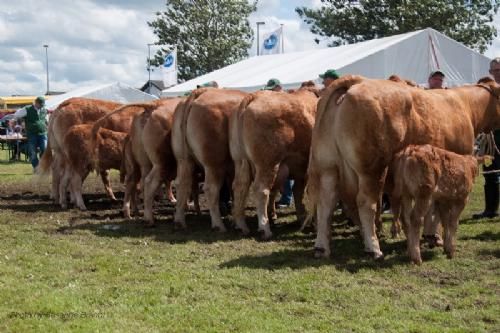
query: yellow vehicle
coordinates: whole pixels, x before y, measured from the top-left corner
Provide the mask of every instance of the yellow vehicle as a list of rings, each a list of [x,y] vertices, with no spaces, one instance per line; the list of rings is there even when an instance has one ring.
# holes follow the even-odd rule
[[[4,97],[0,97],[0,109],[3,109],[16,110],[24,106],[32,104],[34,100],[35,100],[37,96],[8,96]],[[45,96],[46,99],[50,98],[50,96]]]

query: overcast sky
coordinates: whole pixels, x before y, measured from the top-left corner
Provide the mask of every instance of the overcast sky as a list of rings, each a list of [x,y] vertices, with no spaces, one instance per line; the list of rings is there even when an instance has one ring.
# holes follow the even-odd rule
[[[141,87],[148,79],[146,64],[148,49],[146,44],[156,42],[155,36],[146,23],[155,19],[154,13],[165,9],[165,0],[0,0],[0,96],[19,94],[36,95],[43,94],[46,90],[46,56],[44,44],[48,44],[50,91],[67,91],[80,86],[119,81],[135,87]],[[321,0],[260,0],[257,11],[250,16],[251,25],[255,28],[255,22],[262,21],[267,22],[261,29],[261,35],[284,24],[285,52],[305,50],[312,48],[325,47],[325,42],[318,45],[314,42],[315,35],[309,32],[308,26],[301,22],[294,9],[299,6],[317,7],[321,4]],[[485,55],[491,57],[500,55],[500,41],[498,37]],[[160,79],[160,70],[154,70],[152,79]],[[498,14],[494,23],[500,27],[500,18]],[[249,54],[255,55],[255,43]]]

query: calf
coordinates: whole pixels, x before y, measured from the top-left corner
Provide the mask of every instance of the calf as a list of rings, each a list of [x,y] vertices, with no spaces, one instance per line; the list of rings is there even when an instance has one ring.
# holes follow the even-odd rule
[[[472,187],[474,178],[478,170],[476,158],[470,155],[460,155],[429,145],[418,146],[410,145],[396,155],[392,163],[391,168],[394,174],[395,185],[393,196],[402,203],[403,218],[404,228],[407,234],[408,250],[411,261],[416,264],[421,264],[420,247],[420,229],[423,224],[425,216],[431,212],[431,209],[434,205],[434,213],[439,215],[444,229],[444,250],[448,258],[452,258],[455,251],[456,232],[458,225],[458,219],[465,206]]]
[[[121,158],[122,144],[127,134],[108,130],[103,128],[97,134],[94,142],[98,155],[96,159],[98,162],[95,166],[93,163],[93,147],[90,142],[90,138],[93,126],[92,124],[74,125],[68,131],[64,138],[62,148],[63,153],[66,163],[59,186],[59,201],[63,209],[67,208],[66,197],[66,190],[69,188],[77,206],[82,210],[86,210],[82,195],[82,185],[89,172],[96,168],[99,172],[105,186],[110,188],[108,170],[116,165],[121,163]]]

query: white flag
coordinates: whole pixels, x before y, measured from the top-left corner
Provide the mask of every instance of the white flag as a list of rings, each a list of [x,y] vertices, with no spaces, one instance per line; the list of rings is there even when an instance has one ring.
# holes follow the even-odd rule
[[[280,53],[280,48],[282,36],[282,29],[280,28],[278,29],[265,35],[264,34],[264,38],[262,46],[262,50],[261,54],[264,55],[272,54],[276,54]]]
[[[165,87],[169,87],[177,84],[177,49],[173,49],[175,50],[165,56],[163,66],[163,82]]]

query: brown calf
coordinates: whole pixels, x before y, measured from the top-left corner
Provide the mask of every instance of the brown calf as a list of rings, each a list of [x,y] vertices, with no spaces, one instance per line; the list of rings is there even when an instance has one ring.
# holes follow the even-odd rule
[[[477,159],[470,155],[460,155],[429,145],[418,146],[410,145],[396,155],[391,166],[394,174],[395,184],[393,195],[401,203],[404,216],[404,221],[408,242],[408,250],[411,261],[416,264],[421,264],[420,247],[420,230],[426,217],[434,205],[434,213],[439,215],[444,229],[444,250],[449,259],[453,257],[455,250],[456,233],[458,225],[458,219],[465,206],[472,187],[474,178],[478,170]]]

